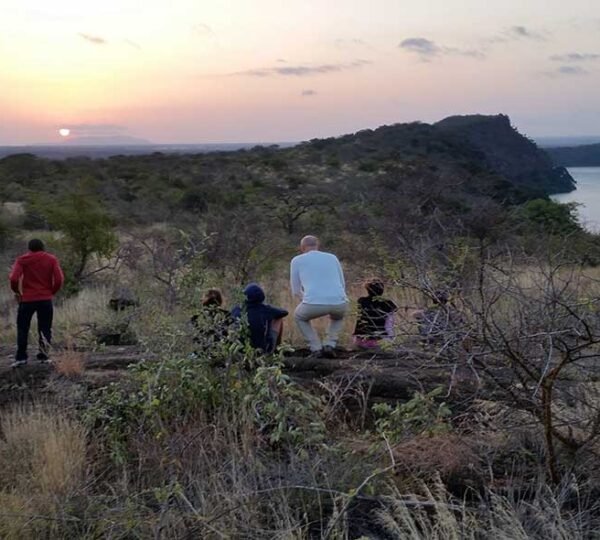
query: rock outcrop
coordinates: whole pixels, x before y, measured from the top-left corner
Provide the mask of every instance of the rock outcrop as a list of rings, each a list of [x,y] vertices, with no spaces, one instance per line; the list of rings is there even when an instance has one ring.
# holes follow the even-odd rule
[[[569,192],[575,189],[575,181],[563,166],[555,165],[547,152],[539,148],[533,141],[522,135],[512,126],[508,116],[500,114],[495,116],[472,115],[468,116],[452,116],[434,124],[437,129],[463,140],[481,152],[481,159],[491,170],[500,174],[516,185],[549,194]]]

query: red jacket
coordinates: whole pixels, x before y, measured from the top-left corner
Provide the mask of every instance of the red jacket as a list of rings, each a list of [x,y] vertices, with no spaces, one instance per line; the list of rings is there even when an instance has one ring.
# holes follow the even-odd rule
[[[30,302],[46,300],[51,300],[55,294],[59,291],[63,284],[64,280],[64,276],[58,260],[55,256],[44,251],[31,252],[31,251],[17,258],[9,276],[11,288],[15,293],[20,294],[22,302]]]

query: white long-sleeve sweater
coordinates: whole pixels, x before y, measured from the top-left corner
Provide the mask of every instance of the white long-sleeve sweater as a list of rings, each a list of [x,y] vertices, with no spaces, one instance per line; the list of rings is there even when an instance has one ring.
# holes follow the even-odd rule
[[[292,294],[302,298],[303,303],[315,305],[339,305],[347,302],[345,290],[345,282],[342,267],[337,257],[332,254],[314,250],[295,257],[291,260],[290,277]]]

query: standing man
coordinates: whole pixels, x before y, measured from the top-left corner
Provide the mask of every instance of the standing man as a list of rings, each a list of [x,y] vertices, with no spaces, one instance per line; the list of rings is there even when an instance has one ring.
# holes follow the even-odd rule
[[[301,254],[292,259],[290,273],[292,294],[301,300],[295,311],[295,319],[299,329],[309,344],[312,353],[328,358],[335,358],[335,348],[339,334],[343,326],[343,320],[348,308],[348,302],[345,291],[345,282],[343,272],[339,260],[335,255],[319,251],[319,240],[314,236],[306,236],[301,240],[300,247]],[[330,322],[326,337],[323,343],[311,325],[310,320],[329,315]]]
[[[58,260],[55,256],[45,251],[44,243],[38,239],[33,239],[28,243],[29,252],[16,259],[9,277],[11,287],[19,304],[17,320],[18,348],[15,361],[13,367],[25,365],[28,359],[27,348],[29,331],[33,315],[37,314],[39,341],[39,351],[36,358],[42,362],[47,362],[49,349],[52,339],[53,297],[62,287],[64,280],[64,276]]]

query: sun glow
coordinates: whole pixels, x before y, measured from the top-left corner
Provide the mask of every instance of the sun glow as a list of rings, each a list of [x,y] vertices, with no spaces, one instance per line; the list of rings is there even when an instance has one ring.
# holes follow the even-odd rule
[[[66,128],[62,128],[58,130],[58,131],[61,137],[68,137],[70,134],[70,129]]]

